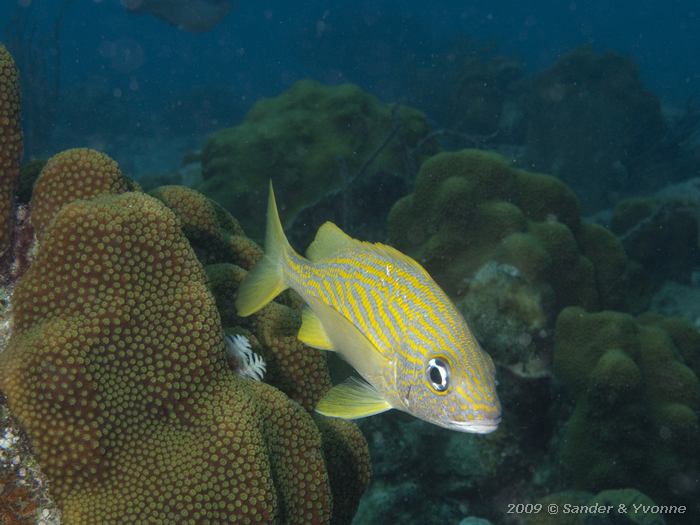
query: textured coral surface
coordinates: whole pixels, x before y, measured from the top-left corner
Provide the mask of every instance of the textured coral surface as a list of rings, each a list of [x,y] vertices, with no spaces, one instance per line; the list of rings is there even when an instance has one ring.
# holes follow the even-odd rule
[[[700,389],[698,361],[700,337],[689,322],[656,316],[643,316],[639,319],[617,312],[587,313],[579,308],[567,308],[558,316],[553,370],[575,399],[575,408],[566,426],[562,447],[562,460],[578,486],[590,490],[623,486],[637,486],[654,498],[676,498],[682,502],[698,501],[697,487],[687,484],[699,467],[698,462],[700,431],[697,412],[700,407]]]
[[[284,206],[280,211],[285,224],[289,225],[302,210],[315,205],[330,193],[335,195],[330,209],[324,208],[323,220],[335,220],[344,215],[346,221],[351,221],[349,215],[366,222],[382,222],[387,208],[406,186],[406,175],[411,171],[406,159],[407,149],[415,146],[429,132],[424,115],[415,109],[399,106],[390,107],[354,85],[325,86],[311,80],[303,80],[295,84],[287,91],[276,97],[258,101],[240,126],[218,131],[209,138],[203,150],[203,183],[198,189],[220,203],[242,221],[246,232],[256,239],[262,238],[264,227],[263,217],[268,180],[273,180],[277,193],[284,196]],[[345,202],[345,210],[338,210],[343,196],[334,193],[349,188],[356,178],[363,179],[364,191],[353,192],[351,202]],[[304,226],[312,235],[315,229],[313,224]],[[385,184],[379,184],[379,179],[371,179],[376,175],[383,179]]]
[[[424,162],[418,175],[414,192],[398,201],[389,214],[389,238],[391,243],[418,259],[451,295],[459,295],[467,289],[469,279],[486,263],[492,260],[514,266],[544,295],[551,294],[554,305],[561,306],[573,304],[594,308],[621,302],[620,292],[626,267],[626,257],[623,249],[611,233],[602,228],[581,223],[576,197],[566,186],[555,178],[513,168],[505,159],[493,153],[476,150],[440,153]]]
[[[11,56],[4,46],[0,44],[0,259],[10,247],[14,212],[14,196],[20,169],[20,162],[22,154],[22,135],[20,125],[20,107],[18,75],[15,64]]]
[[[218,204],[200,193],[184,186],[169,185],[159,187],[149,192],[176,213],[180,220],[184,233],[203,264],[213,264],[224,261],[234,263],[247,270],[252,268],[262,255],[262,249],[247,237],[238,221]]]
[[[42,236],[44,230],[63,205],[77,199],[93,197],[98,195],[120,193],[134,189],[134,184],[123,176],[116,162],[103,153],[87,148],[76,148],[61,152],[50,158],[43,168],[34,186],[32,193],[32,223],[38,236]]]
[[[233,375],[224,358],[220,320],[202,268],[181,230],[178,218],[155,199],[137,192],[77,201],[62,207],[46,229],[38,257],[15,291],[15,330],[8,349],[0,358],[0,388],[7,393],[9,405],[29,436],[66,523],[124,523],[128,522],[195,523],[236,521],[242,523],[329,523],[332,511],[331,485],[344,485],[326,471],[321,433],[308,413],[275,388]],[[331,439],[324,437],[329,465],[355,465],[355,489],[351,498],[338,497],[339,504],[355,501],[369,474],[362,437],[352,430]]]
[[[209,286],[216,300],[223,326],[227,332],[242,332],[251,339],[254,349],[263,356],[267,364],[266,382],[275,386],[310,411],[331,385],[325,357],[322,353],[305,346],[296,338],[300,323],[300,303],[287,296],[287,304],[283,304],[281,299],[270,304],[254,315],[247,318],[238,318],[233,304],[237,289],[247,270],[253,267],[262,255],[262,249],[253,241],[246,237],[237,220],[210,199],[195,191],[181,186],[166,186],[155,189],[152,193],[174,211],[179,220],[183,230],[201,262],[205,263]]]
[[[668,152],[658,146],[664,142],[665,124],[658,98],[645,87],[635,63],[629,58],[613,51],[599,52],[591,46],[583,46],[563,55],[554,65],[536,75],[525,98],[524,139],[527,165],[557,176],[568,184],[581,197],[583,209],[589,211],[606,207],[623,195],[651,188],[662,180],[672,180],[680,174],[672,168],[683,159],[678,151]]]

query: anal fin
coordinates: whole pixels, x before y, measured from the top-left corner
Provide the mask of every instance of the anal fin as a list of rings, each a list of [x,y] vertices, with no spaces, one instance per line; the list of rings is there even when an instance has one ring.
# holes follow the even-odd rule
[[[392,407],[379,393],[376,389],[366,382],[354,378],[350,378],[344,382],[331,388],[318,403],[315,410],[322,415],[347,419],[354,419],[374,415],[391,409]]]
[[[324,350],[333,351],[334,347],[323,326],[318,316],[307,306],[302,312],[302,323],[297,337],[302,342],[307,345],[317,349]]]

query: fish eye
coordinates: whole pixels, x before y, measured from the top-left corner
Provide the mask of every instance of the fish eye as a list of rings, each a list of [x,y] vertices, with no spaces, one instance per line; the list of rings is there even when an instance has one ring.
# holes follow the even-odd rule
[[[443,393],[449,388],[449,381],[450,371],[448,363],[442,358],[437,357],[429,360],[426,368],[426,372],[428,383],[432,390],[438,393]]]

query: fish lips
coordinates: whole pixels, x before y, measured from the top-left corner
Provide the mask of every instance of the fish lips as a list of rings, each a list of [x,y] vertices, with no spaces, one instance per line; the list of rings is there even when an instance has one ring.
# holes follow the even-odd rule
[[[501,421],[501,417],[500,416],[496,418],[462,422],[452,421],[441,423],[441,426],[455,431],[483,434],[487,434],[496,430]]]

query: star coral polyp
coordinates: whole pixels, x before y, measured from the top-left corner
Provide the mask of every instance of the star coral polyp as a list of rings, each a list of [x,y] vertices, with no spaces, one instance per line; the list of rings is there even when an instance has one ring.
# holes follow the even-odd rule
[[[0,273],[4,273],[7,267],[12,261],[9,252],[11,246],[15,212],[14,208],[15,194],[20,172],[20,164],[23,147],[20,123],[20,99],[18,73],[13,59],[4,46],[0,44]],[[0,285],[5,279],[0,274]]]

